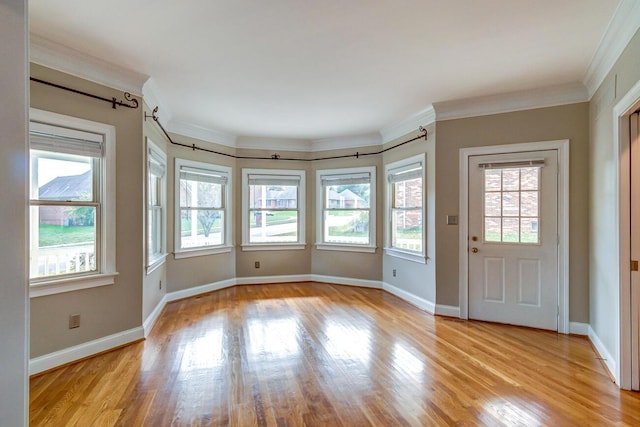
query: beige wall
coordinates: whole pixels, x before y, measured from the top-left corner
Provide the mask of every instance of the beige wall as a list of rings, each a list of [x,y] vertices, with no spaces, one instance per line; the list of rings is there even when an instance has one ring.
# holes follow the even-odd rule
[[[311,266],[310,273],[318,275],[344,277],[365,280],[379,281],[382,275],[382,235],[381,230],[383,218],[382,212],[383,200],[381,196],[383,172],[381,156],[352,157],[337,159],[313,161],[309,178],[312,190],[308,203],[312,216],[309,226],[311,230]],[[375,253],[363,253],[327,250],[318,250],[315,246],[317,221],[321,220],[316,215],[317,204],[316,197],[316,171],[327,169],[352,168],[374,166],[376,170],[376,187],[377,191],[376,198],[376,244],[377,248]],[[314,158],[351,155],[357,152],[364,153],[379,151],[380,147],[359,147],[352,149],[318,152],[312,154]]]
[[[459,152],[460,148],[566,139],[570,139],[570,167],[569,176],[570,184],[569,275],[570,321],[589,323],[589,273],[587,268],[589,211],[588,182],[589,136],[588,103],[569,105],[437,122],[436,167],[436,204],[437,304],[458,306],[459,292],[458,263],[458,227],[446,225],[446,215],[459,214]]]
[[[589,264],[590,276],[590,326],[612,356],[619,358],[619,342],[618,338],[620,311],[618,266],[619,262],[617,255],[619,231],[616,227],[619,202],[616,193],[616,188],[619,177],[617,159],[618,144],[613,135],[613,108],[640,79],[640,32],[637,32],[627,47],[592,98],[589,114],[590,122],[590,147],[591,155],[588,167],[590,182]]]
[[[0,247],[0,360],[2,364],[0,378],[0,426],[26,426],[28,422],[28,339],[29,307],[27,277],[27,210],[26,201],[28,197],[27,186],[27,110],[28,106],[27,75],[27,2],[23,0],[10,0],[0,3],[0,72],[0,92],[2,96],[2,105],[0,109],[0,128],[2,135],[0,146],[0,238],[3,243]]]
[[[143,124],[143,136],[144,134],[143,152],[141,168],[143,172],[143,180],[141,184],[144,192],[143,215],[144,220],[142,253],[143,261],[146,265],[147,244],[148,238],[145,231],[148,230],[146,202],[147,198],[147,160],[148,144],[149,140],[166,154],[168,141],[154,121],[150,118],[145,118]],[[160,302],[166,293],[167,285],[167,262],[147,273],[146,268],[143,269],[142,284],[143,295],[142,314],[143,321],[146,320]],[[169,193],[172,184],[173,176],[166,170],[167,193]],[[144,114],[151,116],[151,109],[143,102]],[[166,205],[167,211],[171,210],[172,206],[167,203]],[[169,223],[167,218],[167,234],[170,232]],[[167,156],[167,170],[170,159]],[[167,245],[166,250],[170,252],[171,248]]]
[[[143,237],[143,153],[142,108],[134,109],[120,108],[114,109],[107,103],[37,83],[31,82],[31,107],[116,126],[116,269],[119,273],[113,285],[46,296],[31,299],[31,358],[141,326],[142,318]],[[107,97],[122,98],[122,92],[36,65],[31,65],[31,75],[35,77]],[[81,326],[76,329],[68,329],[68,316],[72,314],[81,314]]]
[[[307,274],[311,271],[311,247],[313,232],[311,225],[312,213],[309,207],[309,202],[314,193],[310,182],[311,166],[310,162],[277,160],[258,160],[238,159],[234,173],[234,179],[237,184],[235,188],[235,212],[236,262],[236,277],[279,276]],[[306,174],[306,200],[307,206],[305,214],[305,225],[306,247],[302,250],[252,251],[243,251],[241,247],[242,239],[242,222],[241,217],[242,201],[242,168],[279,169],[305,170]],[[268,157],[273,154],[273,150],[268,151],[258,150],[238,150],[238,156],[257,157]],[[282,157],[299,158],[305,158],[310,153],[284,152],[278,152]],[[255,261],[260,261],[260,268],[256,269],[254,265]]]
[[[170,254],[167,259],[167,292],[173,292],[230,279],[235,277],[235,248],[228,253],[177,259],[171,254],[174,250],[175,212],[175,159],[179,158],[235,168],[235,160],[229,157],[201,151],[196,151],[180,146],[168,144],[167,149],[168,174],[167,187],[168,191],[167,234],[167,248]],[[209,143],[187,137],[171,134],[172,138],[175,142],[197,146],[229,154],[234,154],[235,150],[231,148]],[[235,205],[235,193],[239,183],[234,175],[232,181],[232,218],[238,218],[239,211]]]
[[[437,257],[435,244],[437,237],[435,233],[435,216],[436,202],[435,198],[436,180],[436,158],[435,154],[436,144],[435,124],[427,126],[428,134],[427,141],[421,139],[395,149],[386,152],[383,156],[383,164],[387,164],[419,154],[425,154],[426,160],[426,168],[425,172],[426,180],[425,186],[426,192],[426,211],[424,221],[426,221],[427,264],[422,264],[387,255],[383,255],[383,272],[382,279],[384,283],[409,293],[427,303],[434,304],[436,300],[436,261]],[[384,145],[386,149],[419,135],[417,130]],[[381,185],[378,192],[382,202],[384,196],[384,169],[381,173]],[[384,228],[381,223],[379,231],[384,243]],[[379,211],[384,220],[384,202]],[[395,268],[397,276],[393,277],[392,273]]]

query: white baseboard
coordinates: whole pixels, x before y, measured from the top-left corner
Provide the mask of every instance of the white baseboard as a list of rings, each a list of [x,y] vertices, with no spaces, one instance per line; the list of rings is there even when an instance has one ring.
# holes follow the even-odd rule
[[[569,333],[571,334],[587,336],[589,335],[589,330],[590,328],[589,324],[585,323],[575,322],[570,322],[569,327]]]
[[[360,287],[379,289],[383,288],[382,284],[380,281],[361,279],[332,276],[312,274],[310,280],[316,282],[344,285]]]
[[[72,362],[139,340],[144,338],[144,331],[142,327],[137,327],[132,329],[114,334],[84,343],[63,349],[58,351],[34,358],[29,361],[29,374],[34,375],[57,367]]]
[[[220,281],[194,287],[177,291],[171,292],[166,294],[166,303],[203,294],[214,291],[234,286],[238,283],[236,278],[229,279]]]
[[[618,370],[617,372],[616,362],[612,355],[610,354],[600,339],[593,329],[589,325],[588,330],[588,336],[594,346],[608,369],[610,374],[615,381],[619,385]]]
[[[278,283],[297,282],[311,281],[311,275],[307,274],[302,274],[300,275],[292,275],[270,276],[242,277],[236,278],[235,280],[237,285],[264,284]]]
[[[144,321],[143,324],[144,336],[146,339],[153,328],[158,318],[165,306],[167,302],[167,297],[166,293],[150,314]]]
[[[458,306],[453,306],[438,304],[436,304],[435,309],[435,314],[438,315],[442,316],[460,318],[460,310]]]
[[[432,302],[422,298],[385,282],[384,281],[382,285],[384,290],[417,307],[431,314],[435,314],[435,304]]]

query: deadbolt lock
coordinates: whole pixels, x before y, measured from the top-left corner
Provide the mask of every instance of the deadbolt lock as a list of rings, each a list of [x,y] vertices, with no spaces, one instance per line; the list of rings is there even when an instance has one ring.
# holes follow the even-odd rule
[[[478,237],[476,236],[472,236],[472,241],[478,241]]]

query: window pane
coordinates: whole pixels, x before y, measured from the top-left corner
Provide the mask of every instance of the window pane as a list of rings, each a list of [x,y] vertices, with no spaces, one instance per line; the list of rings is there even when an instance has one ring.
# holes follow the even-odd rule
[[[212,209],[181,209],[180,226],[180,248],[190,248],[220,245],[224,244],[224,211]]]
[[[495,193],[485,193],[485,216],[501,216],[502,209],[501,208],[501,195],[500,191]]]
[[[502,178],[503,191],[508,191],[519,190],[520,180],[520,169],[519,168],[515,169],[502,169]]]
[[[539,243],[538,224],[538,218],[521,218],[521,228],[520,241],[523,243]]]
[[[519,236],[520,232],[519,227],[519,218],[503,218],[502,229],[502,242],[519,242]]]
[[[325,212],[325,222],[324,241],[329,243],[362,244],[364,245],[369,244],[369,211],[343,210],[329,210]]]
[[[485,242],[501,242],[501,218],[485,218]]]
[[[540,168],[520,168],[521,174],[521,190],[539,190],[539,176]]]
[[[422,252],[422,211],[418,209],[416,210],[392,210],[392,247],[405,249],[413,251]]]
[[[149,186],[148,193],[149,191],[148,197],[150,205],[160,206],[161,202],[160,192],[161,190],[161,178],[155,175],[151,174],[149,176]]]
[[[538,197],[539,193],[536,191],[522,191],[521,194],[521,216],[526,217],[538,217]]]
[[[96,271],[96,208],[92,206],[31,206],[31,221],[34,226],[31,227],[30,246],[30,278],[36,278],[64,274]]]
[[[259,208],[286,209],[297,209],[298,186],[292,185],[294,186],[282,185],[249,185],[249,193],[250,209]]]
[[[519,192],[504,192],[502,194],[503,212],[503,216],[519,216],[520,212],[520,203],[519,205],[520,196]]]
[[[422,207],[422,178],[417,178],[415,179],[397,182],[393,184],[393,208],[416,207]]]
[[[298,241],[298,211],[294,210],[271,211],[263,210],[253,210],[249,211],[250,229],[249,243],[289,243]]]
[[[148,254],[151,258],[152,256],[162,254],[162,209],[158,207],[153,207],[148,210],[148,228],[149,226],[148,234],[149,238],[148,247]]]
[[[222,185],[223,184],[180,179],[180,207],[206,208],[211,208],[220,209],[222,206]]]
[[[32,165],[31,199],[52,200],[93,201],[93,174],[92,170],[93,158],[91,157],[45,152],[47,151],[30,150],[34,161]]]
[[[488,170],[485,170],[485,191],[500,191],[501,189],[502,174],[500,169],[492,169]]]
[[[351,184],[347,185],[334,185],[326,187],[326,209],[368,209],[370,204],[370,184]]]

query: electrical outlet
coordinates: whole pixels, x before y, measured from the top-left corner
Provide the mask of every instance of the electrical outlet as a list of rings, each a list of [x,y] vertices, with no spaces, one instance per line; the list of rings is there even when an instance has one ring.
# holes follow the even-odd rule
[[[162,282],[160,279],[159,284],[159,288],[161,291],[162,287]]]
[[[393,269],[392,272],[392,276],[395,277],[396,277],[397,274],[396,269]]]
[[[260,263],[259,261],[255,261],[254,266],[257,269],[261,268],[260,267]]]
[[[71,329],[78,328],[80,325],[80,316],[79,314],[69,315],[69,329]]]

